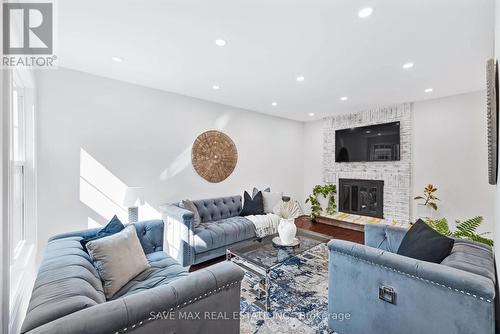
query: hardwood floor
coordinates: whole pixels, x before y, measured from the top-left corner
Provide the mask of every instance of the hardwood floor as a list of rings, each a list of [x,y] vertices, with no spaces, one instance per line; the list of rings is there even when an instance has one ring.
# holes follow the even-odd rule
[[[338,239],[350,241],[362,244],[364,243],[364,232],[356,231],[334,226],[318,223],[312,222],[308,216],[301,216],[294,221],[297,227],[330,236],[333,238]],[[225,255],[217,258],[207,261],[203,263],[191,266],[189,271],[192,272],[209,266],[225,260]]]
[[[364,244],[364,233],[360,231],[357,231],[334,226],[325,224],[312,222],[308,216],[301,216],[295,220],[295,223],[298,228],[306,229],[315,232],[327,235],[332,237],[332,238],[350,241],[362,244]]]

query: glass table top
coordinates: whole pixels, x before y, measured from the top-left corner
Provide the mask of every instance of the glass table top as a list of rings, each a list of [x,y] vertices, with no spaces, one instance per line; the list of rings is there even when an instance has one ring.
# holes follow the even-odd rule
[[[265,237],[261,239],[252,240],[238,245],[229,249],[228,252],[264,269],[268,270],[279,264],[308,250],[322,243],[328,242],[331,238],[331,237],[314,232],[302,229],[297,229],[296,237],[300,240],[300,244],[295,247],[278,247],[273,244],[272,239],[277,236],[277,234]]]

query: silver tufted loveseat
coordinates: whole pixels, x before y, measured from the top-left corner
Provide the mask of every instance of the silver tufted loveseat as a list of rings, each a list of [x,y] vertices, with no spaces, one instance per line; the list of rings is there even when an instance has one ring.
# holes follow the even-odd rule
[[[231,262],[225,262],[191,273],[163,251],[163,221],[153,220],[134,224],[141,244],[151,267],[138,275],[121,289],[111,300],[106,300],[103,291],[102,283],[89,255],[84,251],[80,243],[81,238],[95,236],[97,229],[68,233],[56,236],[49,240],[35,283],[27,314],[21,332],[29,334],[42,333],[60,334],[139,333],[239,333],[239,317],[234,315],[239,313],[240,284],[244,272]]]
[[[194,227],[194,216],[192,212],[180,207],[176,204],[166,204],[161,206],[162,216],[166,227],[165,231],[169,249],[169,254],[175,258],[184,266],[188,266],[206,261],[224,255],[227,248],[256,237],[254,224],[249,220],[239,216],[242,206],[242,196],[231,196],[208,199],[197,200],[193,202],[197,209],[201,219],[199,226]]]

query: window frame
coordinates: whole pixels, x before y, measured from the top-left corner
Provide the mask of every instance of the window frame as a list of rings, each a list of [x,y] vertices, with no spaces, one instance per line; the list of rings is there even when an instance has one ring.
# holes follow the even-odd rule
[[[9,204],[9,253],[10,255],[9,264],[13,265],[24,252],[24,247],[27,243],[26,236],[26,145],[27,147],[26,139],[27,135],[26,120],[26,111],[25,90],[24,85],[19,77],[15,75],[13,77],[11,95],[10,135],[9,170],[9,193],[11,200]],[[21,186],[22,197],[21,222],[21,236],[15,245],[13,244],[15,228],[13,225],[15,222],[14,215],[16,210],[15,206],[16,204],[12,198],[16,192],[14,180],[17,177],[15,169],[21,168],[22,185]],[[16,135],[19,136],[18,145],[22,145],[22,149],[16,153]],[[15,115],[17,111],[17,123]]]
[[[19,332],[25,314],[36,272],[37,214],[37,203],[36,199],[37,187],[36,150],[36,90],[34,74],[31,70],[7,70],[4,92],[7,102],[7,123],[6,127],[9,133],[7,136],[8,144],[3,147],[8,150],[5,155],[8,159],[7,166],[7,214],[8,221],[6,233],[7,239],[6,252],[2,256],[4,267],[4,279],[7,283],[7,292],[4,296],[3,304],[8,307],[8,332]],[[13,173],[16,164],[23,166],[23,228],[24,238],[14,245],[12,224],[13,200]],[[14,162],[13,145],[13,105],[14,89],[18,94],[18,102],[22,96],[23,104],[23,140],[22,161]]]

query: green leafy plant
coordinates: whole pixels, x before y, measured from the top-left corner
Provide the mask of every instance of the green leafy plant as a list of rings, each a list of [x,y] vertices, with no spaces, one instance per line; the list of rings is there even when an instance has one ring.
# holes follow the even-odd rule
[[[325,210],[328,214],[333,215],[336,211],[336,203],[334,194],[337,192],[336,185],[317,185],[313,188],[312,195],[311,193],[304,203],[310,203],[311,207],[311,218],[314,219],[319,216],[323,208],[322,208],[318,199],[318,196],[322,196],[325,198],[329,198],[328,204]]]
[[[435,194],[438,189],[433,186],[432,184],[428,184],[424,189],[424,193],[423,196],[417,196],[413,199],[419,201],[420,201],[419,205],[426,206],[431,208],[438,211],[438,207],[436,201],[439,201],[439,198],[436,197]]]
[[[490,233],[486,232],[478,234],[476,232],[477,228],[481,225],[483,221],[483,217],[477,216],[463,221],[456,220],[456,231],[450,231],[448,223],[446,218],[432,219],[427,219],[426,222],[427,224],[438,232],[444,235],[452,237],[470,240],[475,241],[492,246],[494,241],[483,236]]]

